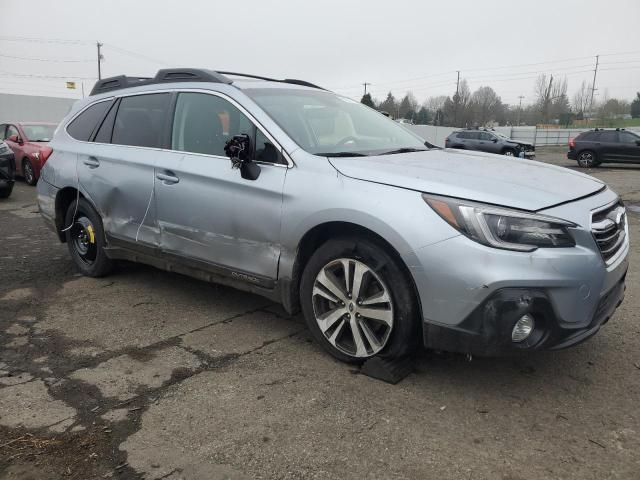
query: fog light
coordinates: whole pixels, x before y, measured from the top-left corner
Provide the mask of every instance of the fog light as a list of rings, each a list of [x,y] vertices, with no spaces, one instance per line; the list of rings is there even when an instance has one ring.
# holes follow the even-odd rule
[[[525,340],[531,334],[533,330],[535,325],[534,319],[530,314],[525,314],[517,321],[513,329],[512,334],[512,342],[521,342]]]

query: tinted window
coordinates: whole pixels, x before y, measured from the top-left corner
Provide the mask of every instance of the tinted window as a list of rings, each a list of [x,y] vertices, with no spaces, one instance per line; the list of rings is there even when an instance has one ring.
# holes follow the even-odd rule
[[[281,163],[280,153],[277,148],[260,130],[256,130],[255,151],[255,160],[260,161],[274,163]]]
[[[466,138],[476,140],[480,139],[480,132],[467,132],[466,135],[467,135]]]
[[[609,142],[614,143],[618,141],[617,136],[617,132],[613,131],[603,131],[605,132],[601,132],[599,136],[598,141],[603,142]]]
[[[172,149],[182,151],[212,155],[225,156],[224,147],[226,142],[235,135],[246,134],[253,136],[253,125],[249,119],[227,100],[213,95],[194,93],[179,93],[174,117],[172,139]]]
[[[576,140],[587,141],[593,141],[599,136],[597,132],[587,132],[580,135],[576,138]]]
[[[120,102],[113,129],[112,144],[159,148],[163,147],[163,133],[170,102],[170,94],[162,93],[123,97]]]
[[[88,141],[92,133],[106,112],[107,109],[112,102],[110,101],[104,101],[93,105],[86,109],[67,126],[67,132],[75,139],[83,141]]]
[[[493,135],[490,134],[485,132],[481,132],[479,135],[481,140],[485,140],[489,141],[493,139],[494,138]]]
[[[636,143],[636,141],[640,140],[640,137],[629,132],[620,132],[619,135],[620,141],[624,143]]]
[[[105,118],[96,135],[93,142],[102,143],[111,143],[111,140],[114,122],[117,110],[117,104],[114,104]]]

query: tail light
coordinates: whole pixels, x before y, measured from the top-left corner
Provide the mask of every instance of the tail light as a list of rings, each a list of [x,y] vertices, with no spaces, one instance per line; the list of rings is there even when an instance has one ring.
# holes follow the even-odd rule
[[[570,138],[569,141],[569,148],[571,149],[575,149],[575,138]]]
[[[52,147],[46,146],[40,150],[40,157],[41,165],[44,165],[45,163],[51,155],[53,151]]]

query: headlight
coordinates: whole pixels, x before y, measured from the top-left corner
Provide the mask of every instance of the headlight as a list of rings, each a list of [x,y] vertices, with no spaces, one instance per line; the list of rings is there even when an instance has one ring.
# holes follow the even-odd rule
[[[529,213],[454,199],[423,194],[423,199],[446,221],[452,226],[466,236],[484,245],[504,249],[522,251],[532,251],[539,248],[575,247],[575,242],[568,229],[577,226],[570,222],[553,217]]]

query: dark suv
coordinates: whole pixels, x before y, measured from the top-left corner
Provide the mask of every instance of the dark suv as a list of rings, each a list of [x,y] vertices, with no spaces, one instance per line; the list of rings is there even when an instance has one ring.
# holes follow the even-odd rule
[[[620,129],[613,130],[595,129],[595,130],[582,133],[569,141],[569,151],[567,154],[567,159],[577,160],[579,166],[585,168],[595,167],[604,162],[640,163],[640,136],[634,133]]]
[[[494,131],[471,129],[454,132],[447,137],[445,141],[445,147],[450,148],[476,150],[492,153],[501,154],[508,156],[524,156],[532,159],[535,155],[535,148],[533,144],[522,142],[512,140],[504,135]]]

